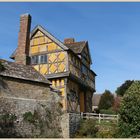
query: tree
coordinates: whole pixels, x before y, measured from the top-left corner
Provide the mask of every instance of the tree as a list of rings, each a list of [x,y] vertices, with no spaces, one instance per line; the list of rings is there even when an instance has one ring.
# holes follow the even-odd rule
[[[120,109],[120,105],[122,97],[120,96],[116,96],[114,99],[113,107],[112,107],[114,112],[118,113],[119,109]]]
[[[106,91],[102,94],[99,104],[99,110],[104,109],[109,109],[111,106],[112,108],[112,106],[114,102],[114,97],[112,93],[108,90],[104,90]]]
[[[115,91],[118,96],[123,96],[128,88],[129,88],[134,81],[135,80],[127,80],[119,87],[118,87],[116,91]]]
[[[120,114],[119,125],[119,132],[118,136],[122,137],[120,138],[125,138],[129,137],[133,138],[140,137],[140,81],[134,81],[127,91],[126,91],[122,101],[121,104],[119,114]]]

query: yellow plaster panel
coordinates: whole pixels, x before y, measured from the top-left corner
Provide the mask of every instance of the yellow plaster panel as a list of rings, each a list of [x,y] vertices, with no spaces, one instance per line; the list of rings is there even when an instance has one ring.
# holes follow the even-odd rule
[[[39,52],[42,52],[47,51],[47,45],[45,44],[41,45],[39,45]]]
[[[58,56],[58,59],[61,61],[63,61],[65,57],[65,53],[64,52],[60,52]]]
[[[31,49],[31,54],[38,53],[38,46],[32,46]]]
[[[60,72],[64,72],[65,70],[65,65],[62,63],[60,63],[58,67],[58,71]]]
[[[38,45],[39,43],[39,39],[38,38],[34,38],[33,41],[33,45]]]
[[[45,39],[43,35],[42,37],[39,37],[39,44],[45,43]]]
[[[55,73],[57,68],[55,65],[56,64],[51,64],[49,68],[49,72],[51,73]]]
[[[49,51],[62,50],[58,45],[53,42],[53,43],[48,44],[48,51]]]
[[[40,65],[40,73],[42,74],[46,74],[48,72],[47,65],[48,64],[44,64]]]
[[[51,43],[49,44],[48,45],[48,51],[54,51],[58,48],[57,47],[55,43]]]
[[[57,58],[56,53],[51,53],[49,56],[49,61],[50,63],[55,62],[55,61]]]
[[[38,72],[39,70],[39,65],[35,65],[34,67]]]

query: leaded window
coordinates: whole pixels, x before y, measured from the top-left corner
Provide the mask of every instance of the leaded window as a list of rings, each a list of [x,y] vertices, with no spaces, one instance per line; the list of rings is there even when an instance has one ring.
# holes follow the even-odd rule
[[[31,59],[31,64],[38,64],[38,56],[32,56]]]
[[[47,60],[47,55],[45,53],[44,55],[40,55],[32,56],[31,59],[31,64],[40,64],[47,63],[48,59]]]

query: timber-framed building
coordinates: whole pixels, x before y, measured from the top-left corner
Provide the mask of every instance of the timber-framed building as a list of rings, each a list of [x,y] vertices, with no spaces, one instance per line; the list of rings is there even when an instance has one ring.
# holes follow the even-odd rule
[[[65,110],[68,112],[92,112],[92,97],[95,90],[95,77],[96,75],[94,71],[90,69],[92,62],[89,48],[88,41],[83,41],[77,42],[72,38],[64,39],[64,42],[62,42],[55,37],[45,29],[42,26],[38,25],[30,32],[31,20],[31,16],[28,14],[23,14],[20,18],[20,28],[18,40],[18,46],[14,53],[10,57],[15,60],[16,63],[20,63],[26,65],[31,65],[38,71],[46,77],[52,83],[52,87],[60,90],[63,98],[62,103],[64,111]]]

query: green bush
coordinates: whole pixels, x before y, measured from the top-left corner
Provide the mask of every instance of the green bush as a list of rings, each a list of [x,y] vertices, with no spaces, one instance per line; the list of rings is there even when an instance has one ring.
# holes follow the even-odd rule
[[[112,108],[108,108],[110,109],[101,109],[100,112],[102,114],[116,114],[115,110],[114,112]]]
[[[116,92],[118,96],[124,96],[124,95],[127,90],[131,85],[134,81],[135,80],[126,80],[121,86],[117,88],[115,92]]]
[[[96,134],[98,131],[98,127],[97,129],[95,120],[91,119],[87,119],[85,120],[81,120],[79,129],[77,131],[75,135],[76,138],[96,138]]]
[[[132,84],[127,91],[126,91],[124,96],[120,107],[120,111],[119,128],[118,136],[122,138],[133,138],[137,137],[137,139],[140,135],[140,81],[136,81],[132,83]]]
[[[109,109],[111,106],[112,108],[112,106],[114,102],[114,97],[112,93],[108,90],[105,90],[100,99],[99,106],[99,110],[104,109]]]

